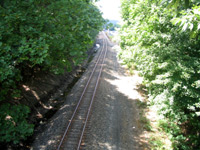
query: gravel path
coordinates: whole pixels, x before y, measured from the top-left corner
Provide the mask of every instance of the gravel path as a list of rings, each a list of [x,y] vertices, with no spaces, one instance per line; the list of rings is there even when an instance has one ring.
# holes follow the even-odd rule
[[[136,103],[141,97],[135,89],[137,85],[141,78],[134,79],[126,74],[124,70],[119,64],[116,57],[116,51],[112,48],[116,45],[110,42],[109,41],[108,47],[108,51],[106,59],[98,89],[96,95],[91,114],[90,119],[87,126],[84,138],[86,145],[85,149],[90,150],[137,150],[144,149],[142,146],[142,142],[140,138],[141,131],[139,121],[139,115],[137,110]],[[44,125],[43,130],[37,137],[34,142],[31,149],[34,150],[54,150],[57,148],[59,140],[60,140],[68,123],[68,121],[83,90],[85,84],[87,80],[97,58],[96,55],[93,60],[88,67],[88,68],[81,78],[75,85],[67,98],[63,106],[51,119],[48,124]],[[101,42],[103,38],[101,34],[99,38]]]

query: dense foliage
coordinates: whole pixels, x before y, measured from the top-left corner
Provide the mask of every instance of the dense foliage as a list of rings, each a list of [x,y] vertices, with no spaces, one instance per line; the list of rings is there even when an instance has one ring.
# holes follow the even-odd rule
[[[15,143],[31,134],[33,126],[28,124],[25,120],[29,112],[27,107],[19,104],[20,90],[17,89],[27,71],[31,74],[36,67],[53,71],[55,73],[61,73],[65,70],[70,71],[72,66],[80,63],[85,58],[87,49],[94,41],[95,37],[102,28],[104,21],[98,8],[89,0],[11,0],[13,1],[6,0],[1,0],[0,5],[0,89],[1,87],[0,96],[0,141],[14,141]]]
[[[120,35],[121,39],[120,45],[122,49],[119,55],[129,67],[134,67],[139,70],[144,78],[144,83],[148,89],[150,104],[157,106],[161,115],[165,117],[165,121],[160,124],[169,135],[173,143],[173,149],[182,149],[184,150],[199,149],[200,145],[200,65],[200,9],[199,2],[187,0],[181,1],[174,0],[170,1],[165,0],[161,1],[157,0],[153,1],[143,0],[122,0],[122,15],[124,22]]]

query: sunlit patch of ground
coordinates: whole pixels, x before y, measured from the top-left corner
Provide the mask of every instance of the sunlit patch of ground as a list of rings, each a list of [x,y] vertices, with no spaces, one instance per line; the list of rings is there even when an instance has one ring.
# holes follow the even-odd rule
[[[147,105],[148,99],[148,93],[144,86],[142,86],[142,84],[143,78],[139,76],[139,72],[125,65],[123,65],[123,62],[119,60],[119,63],[125,68],[126,72],[129,76],[117,76],[117,80],[110,80],[109,82],[117,87],[120,92],[121,92],[131,99],[136,100],[137,100],[138,104],[139,122],[142,132],[142,134],[140,134],[140,141],[147,144],[145,150],[151,149],[160,150],[171,150],[172,148],[171,149],[172,144],[167,135],[159,126],[159,120],[163,119],[157,114],[157,108],[150,106]],[[117,51],[119,50],[119,46],[112,47]]]
[[[116,80],[112,80],[106,79],[110,84],[111,82],[111,84],[116,86],[118,90],[119,91],[128,97],[128,98],[133,99],[142,100],[143,98],[140,94],[136,89],[137,89],[137,85],[141,83],[142,79],[141,77],[137,76],[133,77],[129,76],[130,77],[124,76],[122,76],[116,75],[114,76],[118,78]],[[111,73],[114,74],[114,72]]]
[[[149,140],[150,145],[151,143],[152,148],[160,150],[172,150],[172,144],[167,135],[159,126],[159,120],[162,120],[162,118],[158,115],[156,111],[157,111],[157,108],[153,107],[149,107],[148,109],[147,107],[144,113],[144,115],[149,121],[149,123],[151,127],[151,131],[147,133],[147,137]]]
[[[172,144],[167,135],[159,126],[159,120],[163,119],[157,114],[157,108],[150,106],[147,105],[148,99],[147,92],[143,87],[143,89],[132,92],[132,95],[134,92],[134,96],[137,96],[139,100],[138,106],[138,110],[140,115],[140,123],[143,130],[142,134],[140,136],[144,143],[146,143],[150,146],[149,147],[145,149],[165,150],[171,150],[172,148],[171,149]],[[142,78],[139,76],[137,71],[134,71],[133,75],[132,75],[129,77],[134,79],[129,81],[134,82],[137,87],[141,87],[142,82]]]
[[[108,143],[99,143],[99,144],[102,149],[111,150],[115,149],[116,147],[111,145]]]

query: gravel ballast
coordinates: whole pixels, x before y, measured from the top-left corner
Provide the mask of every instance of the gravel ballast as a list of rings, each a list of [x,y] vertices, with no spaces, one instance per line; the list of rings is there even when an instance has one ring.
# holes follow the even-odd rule
[[[95,98],[91,112],[88,124],[85,132],[84,139],[85,144],[84,149],[91,150],[103,150],[101,149],[110,150],[137,150],[144,149],[140,137],[141,132],[139,121],[139,116],[136,105],[137,101],[141,98],[139,94],[134,89],[141,79],[134,79],[126,74],[125,70],[120,65],[117,60],[117,54],[114,48],[115,44],[111,42],[108,42],[108,52],[106,58],[105,63]],[[98,53],[91,62],[86,71],[72,89],[70,93],[67,97],[65,102],[61,108],[51,119],[43,128],[43,130],[36,138],[32,146],[32,150],[55,150],[64,132],[73,111],[87,81],[97,58]],[[103,35],[100,35],[99,38],[102,44],[103,39]]]
[[[117,46],[113,43],[109,41],[108,47],[108,51],[102,75],[93,106],[93,107],[85,137],[85,149],[88,150],[137,150],[144,149],[143,144],[140,138],[141,131],[139,121],[139,116],[136,105],[137,101],[142,98],[141,97],[138,92],[134,90],[139,83],[141,79],[134,79],[126,74],[125,69],[120,66],[117,59],[117,54],[114,47]]]

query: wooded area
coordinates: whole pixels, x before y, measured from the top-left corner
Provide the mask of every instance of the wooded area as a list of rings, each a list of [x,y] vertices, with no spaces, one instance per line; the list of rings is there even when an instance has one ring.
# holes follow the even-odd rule
[[[144,78],[144,82],[149,94],[149,105],[157,106],[159,114],[164,117],[160,122],[160,127],[167,132],[173,144],[173,149],[190,150],[194,150],[199,149],[200,145],[200,62],[200,10],[200,2],[197,0],[174,0],[170,1],[166,0],[122,0],[122,15],[124,23],[121,29],[120,34],[121,40],[120,45],[122,49],[119,55],[124,61],[130,69],[136,68]]]
[[[80,64],[85,59],[87,50],[91,47],[97,34],[101,30],[104,23],[104,20],[98,8],[93,3],[93,1],[87,0],[25,0],[1,0],[0,4],[0,82],[0,142],[10,142],[17,143],[33,133],[34,125],[28,123],[27,119],[30,109],[26,106],[21,104],[20,100],[21,98],[19,87],[22,83],[25,76],[31,77],[32,74],[37,70],[47,70],[59,74],[65,72],[66,70],[71,71],[72,66]]]

